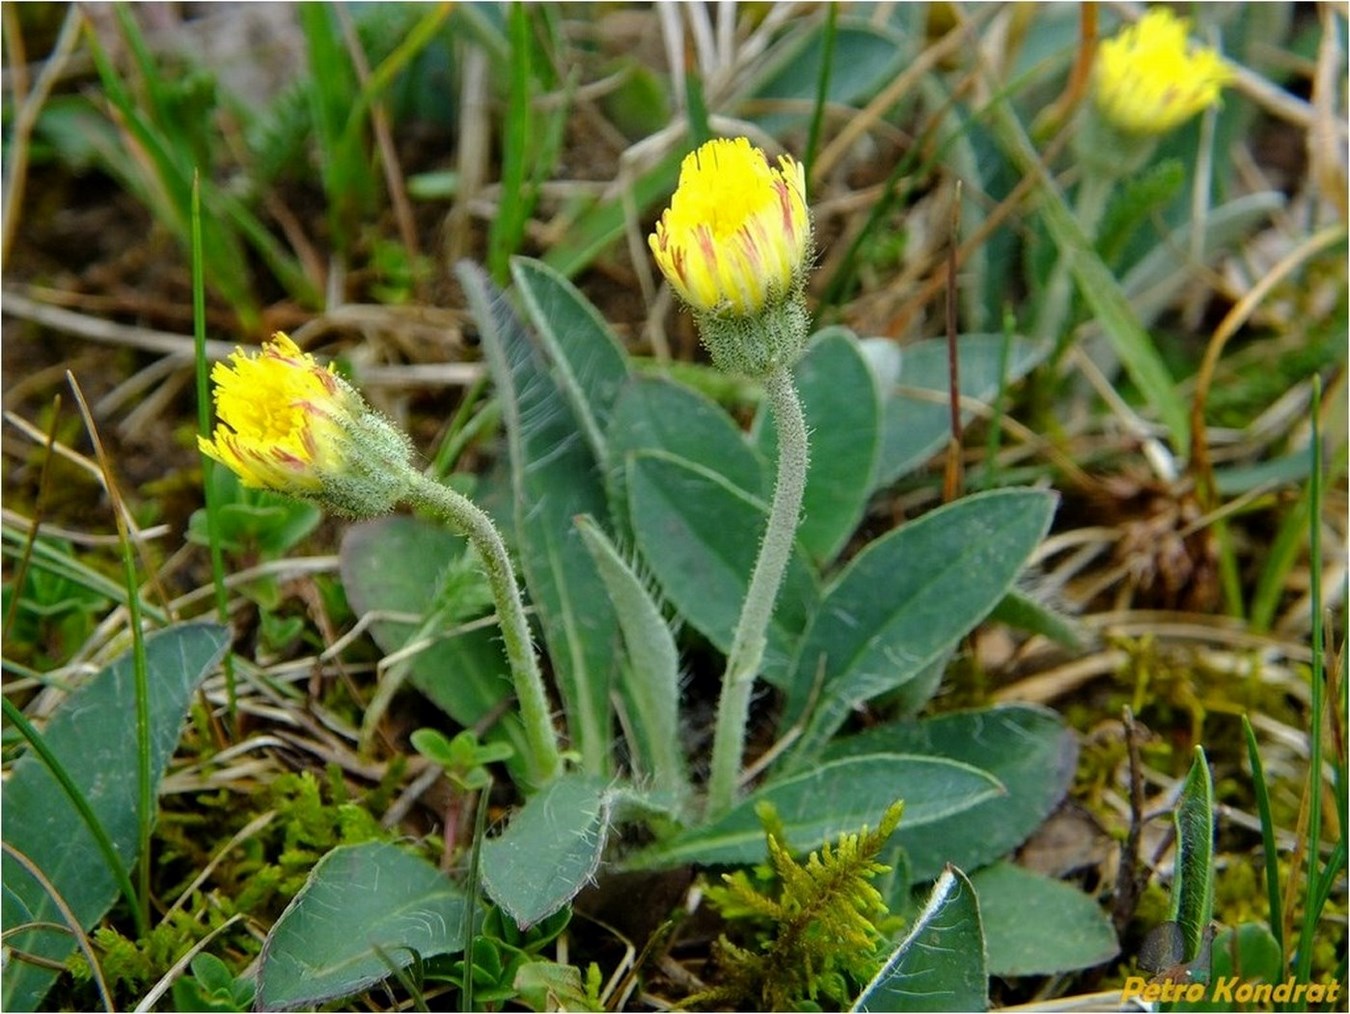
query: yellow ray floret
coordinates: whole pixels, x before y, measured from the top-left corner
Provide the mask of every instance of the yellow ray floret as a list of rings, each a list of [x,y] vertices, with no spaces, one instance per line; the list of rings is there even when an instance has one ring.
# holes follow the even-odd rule
[[[1096,102],[1104,117],[1119,130],[1132,134],[1155,135],[1165,133],[1219,100],[1221,88],[1233,80],[1233,73],[1216,51],[1202,47],[1190,48],[1187,38],[1188,23],[1165,8],[1155,8],[1100,46],[1097,59],[1095,85]]]
[[[771,166],[762,151],[743,138],[711,140],[683,159],[677,191],[648,241],[659,267],[683,299],[697,311],[747,316],[759,313],[767,303],[782,298],[800,286],[811,246],[811,227],[805,198],[805,174],[802,165],[786,155],[779,157],[777,167]]]
[[[350,394],[331,369],[320,366],[311,355],[302,352],[287,335],[278,331],[256,356],[237,349],[227,362],[218,362],[212,370],[218,424],[211,440],[199,437],[200,451],[233,470],[246,486],[298,494],[318,492],[325,473],[341,467],[344,451],[343,431],[338,421],[349,411]]]

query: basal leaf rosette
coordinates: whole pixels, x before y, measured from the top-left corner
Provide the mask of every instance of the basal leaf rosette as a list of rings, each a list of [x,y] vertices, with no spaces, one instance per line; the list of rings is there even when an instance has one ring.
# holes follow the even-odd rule
[[[801,354],[809,324],[804,297],[805,278],[812,252],[812,228],[806,201],[804,167],[788,156],[781,156],[773,166],[762,151],[743,138],[710,140],[684,159],[676,192],[648,241],[659,268],[693,313],[704,342],[719,368],[756,377],[792,364]]]
[[[239,350],[212,368],[217,424],[210,440],[199,436],[199,450],[234,471],[245,485],[320,502],[344,514],[363,518],[387,512],[408,492],[411,450],[407,437],[367,405],[361,396],[329,367],[323,367],[279,331],[256,355]]]

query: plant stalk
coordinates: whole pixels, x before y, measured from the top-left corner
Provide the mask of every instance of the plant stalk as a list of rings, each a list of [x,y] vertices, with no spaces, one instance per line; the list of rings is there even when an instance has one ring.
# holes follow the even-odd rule
[[[728,658],[716,720],[707,808],[708,817],[714,817],[728,810],[736,801],[751,693],[762,662],[767,641],[766,632],[784,574],[792,552],[805,486],[809,456],[807,431],[801,403],[788,366],[779,366],[763,379],[778,433],[778,469],[771,511]]]
[[[1052,362],[1057,362],[1068,348],[1072,334],[1068,321],[1073,289],[1069,257],[1061,250],[1054,266],[1040,305],[1035,326],[1036,339],[1045,343],[1053,343]],[[1095,242],[1099,225],[1117,179],[1094,166],[1085,166],[1074,209],[1078,224],[1089,239]]]
[[[561,773],[561,759],[547,695],[532,643],[522,598],[506,548],[494,523],[484,511],[459,493],[411,469],[409,500],[436,511],[455,530],[467,537],[477,552],[495,604],[529,750],[528,765],[535,788],[540,787]]]

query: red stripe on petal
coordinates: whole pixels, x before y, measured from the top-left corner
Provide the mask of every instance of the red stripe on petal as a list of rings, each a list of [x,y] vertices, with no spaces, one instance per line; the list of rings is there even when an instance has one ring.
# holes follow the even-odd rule
[[[681,282],[687,286],[688,282],[688,277],[686,267],[686,250],[683,246],[674,248],[671,254],[671,265]]]
[[[791,192],[788,184],[785,180],[777,179],[774,184],[778,195],[784,233],[789,237],[795,240],[796,236],[796,225]]]

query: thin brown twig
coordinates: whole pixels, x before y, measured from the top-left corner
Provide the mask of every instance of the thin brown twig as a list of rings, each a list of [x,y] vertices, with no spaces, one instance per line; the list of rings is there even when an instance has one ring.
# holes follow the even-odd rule
[[[1087,90],[1097,49],[1098,37],[1098,6],[1094,1],[1080,4],[1080,44],[1063,91],[1043,112],[1038,118],[1032,129],[1033,136],[1040,134],[1043,128],[1047,131],[1057,131],[1070,121],[1074,112]]]
[[[8,62],[13,71],[8,76],[11,85],[13,106],[19,108],[23,106],[28,97],[29,80],[25,49],[16,4],[6,3],[0,9],[0,15],[3,19],[4,40],[9,58]]]
[[[24,290],[14,286],[5,286],[3,293],[3,313],[31,321],[53,329],[104,344],[137,348],[151,352],[179,356],[190,362],[193,355],[193,340],[191,336],[121,324],[48,304],[29,297]],[[235,344],[209,339],[206,344],[206,357],[213,361],[226,359],[236,348]]]
[[[61,398],[59,392],[54,397],[51,419],[45,442],[45,451],[39,475],[37,491],[34,503],[33,516],[13,577],[14,593],[0,629],[0,641],[7,642],[20,605],[23,599],[22,590],[31,563],[32,555],[42,523],[50,473],[50,467],[55,455],[56,433],[60,420]]]
[[[112,505],[115,522],[120,536],[133,547],[146,574],[147,582],[163,605],[165,614],[172,620],[174,616],[171,599],[159,580],[158,572],[148,554],[148,548],[133,520],[116,480],[112,462],[101,439],[92,412],[74,375],[68,372],[67,380],[74,394],[92,444],[97,461],[103,474],[103,483]],[[138,596],[141,592],[135,587],[127,587],[128,596]]]
[[[21,32],[6,22],[6,36],[15,53],[12,63],[15,68],[15,99],[18,105],[8,157],[9,163],[0,218],[0,263],[6,262],[16,233],[20,208],[26,184],[29,140],[45,101],[60,77],[63,68],[78,41],[83,20],[79,5],[73,3],[68,9],[55,45],[32,89],[20,99],[23,57]],[[5,4],[6,14],[10,13],[15,5]]]
[[[1339,652],[1336,648],[1332,631],[1334,627],[1334,617],[1328,615],[1323,626],[1326,643],[1324,650],[1324,670],[1326,682],[1326,699],[1332,701],[1341,701],[1341,682],[1343,678],[1344,644]],[[1346,756],[1345,720],[1339,707],[1327,708],[1335,756],[1342,757]],[[1344,827],[1340,833],[1346,833]]]
[[[1272,923],[1277,918],[1281,920],[1282,932],[1281,939],[1285,941],[1286,951],[1282,958],[1286,961],[1290,959],[1293,946],[1293,926],[1296,908],[1302,900],[1302,893],[1297,888],[1297,878],[1304,864],[1305,855],[1308,850],[1308,829],[1311,792],[1321,792],[1320,772],[1313,771],[1310,765],[1300,796],[1300,804],[1294,831],[1295,838],[1294,845],[1289,857],[1289,879],[1283,892],[1283,909],[1281,913],[1270,913]]]
[[[1319,5],[1318,12],[1322,30],[1312,88],[1312,102],[1313,116],[1307,139],[1310,174],[1323,198],[1333,205],[1343,223],[1350,215],[1350,204],[1347,200],[1347,169],[1345,159],[1345,111],[1337,108],[1345,63],[1345,54],[1340,47],[1341,30],[1336,23],[1337,15],[1332,5]]]

